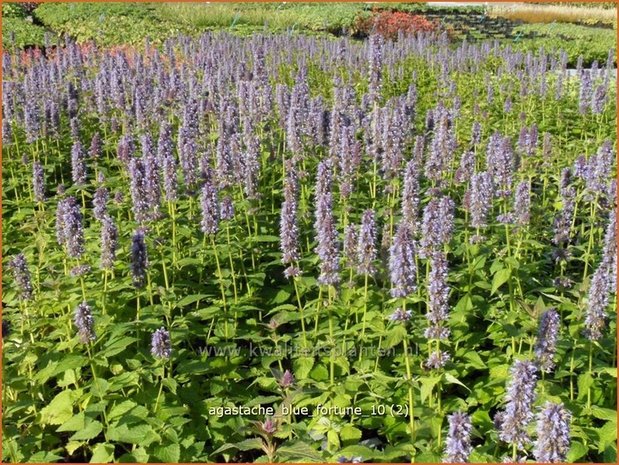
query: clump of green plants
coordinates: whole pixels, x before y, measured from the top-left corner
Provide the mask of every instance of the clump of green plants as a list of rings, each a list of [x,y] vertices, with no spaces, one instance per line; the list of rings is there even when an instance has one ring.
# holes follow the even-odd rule
[[[511,46],[526,51],[534,51],[541,47],[548,49],[562,48],[568,54],[568,63],[575,68],[579,57],[583,57],[583,63],[588,67],[596,60],[599,64],[607,59],[609,49],[616,49],[616,31],[609,29],[592,28],[587,26],[571,24],[528,24],[519,26],[514,29]],[[521,39],[520,35],[526,36],[532,33],[534,38]]]
[[[44,25],[61,35],[67,35],[80,43],[95,41],[101,45],[141,44],[145,37],[149,37],[153,43],[161,43],[167,38],[187,31],[179,22],[163,21],[157,14],[158,5],[145,3],[91,3],[43,3],[34,12],[37,19]]]
[[[2,3],[2,41],[4,50],[16,47],[21,48],[28,46],[42,46],[44,42],[45,29],[39,25],[33,24],[32,19],[25,7],[18,3]]]

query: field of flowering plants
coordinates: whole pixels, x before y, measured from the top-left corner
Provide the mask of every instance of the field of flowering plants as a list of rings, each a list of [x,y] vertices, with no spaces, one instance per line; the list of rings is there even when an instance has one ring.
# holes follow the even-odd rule
[[[106,49],[67,42],[51,49],[9,52],[3,55],[2,356],[3,462],[521,462],[616,462],[616,79],[612,49],[607,62],[568,71],[565,52],[545,50],[524,54],[491,43],[451,44],[445,35],[402,36],[392,41],[375,34],[365,41],[285,35],[255,35],[245,38],[212,32],[198,38],[178,37],[157,46]]]

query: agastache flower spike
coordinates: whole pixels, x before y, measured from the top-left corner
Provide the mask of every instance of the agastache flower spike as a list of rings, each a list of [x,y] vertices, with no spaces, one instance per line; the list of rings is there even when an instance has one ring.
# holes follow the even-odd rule
[[[143,223],[148,220],[149,202],[149,195],[147,178],[144,160],[141,158],[131,158],[129,162],[130,189],[133,211],[135,219],[138,223]]]
[[[449,428],[445,446],[443,463],[467,463],[472,450],[471,441],[471,437],[472,425],[470,417],[466,414],[461,412],[457,412],[448,416]]]
[[[175,157],[172,155],[165,155],[162,160],[163,182],[166,201],[174,202],[178,196],[177,190],[178,186],[177,175],[177,165]]]
[[[373,264],[377,257],[376,240],[376,223],[374,210],[366,210],[363,214],[361,224],[359,228],[357,262],[357,272],[361,274],[373,275],[376,270]]]
[[[31,276],[24,253],[19,253],[10,260],[9,266],[13,274],[14,279],[20,292],[20,296],[22,300],[29,300],[32,298],[33,288],[31,281]]]
[[[407,162],[405,170],[401,204],[403,221],[404,221],[410,226],[412,234],[416,232],[418,227],[419,193],[419,171],[418,164],[414,158]]]
[[[82,215],[78,203],[74,197],[69,197],[63,201],[61,225],[64,230],[61,235],[70,257],[75,258],[80,258],[84,251],[84,234],[82,222]]]
[[[211,176],[204,183],[201,193],[201,202],[200,202],[202,214],[201,227],[202,232],[208,235],[216,234],[219,228],[220,210],[216,187],[213,185]]]
[[[391,292],[392,297],[405,297],[415,292],[416,288],[416,279],[417,271],[415,259],[415,247],[411,231],[410,225],[403,221],[398,226],[393,239],[393,243],[390,248],[389,263],[389,268],[391,284]]]
[[[79,337],[81,343],[86,344],[95,340],[96,336],[94,330],[94,320],[90,306],[84,301],[76,307],[74,317],[74,323],[78,330]]]
[[[172,350],[171,345],[170,333],[163,327],[162,327],[154,332],[151,339],[151,353],[155,358],[164,359],[169,359],[171,355]]]
[[[318,166],[318,170],[316,182],[316,200],[315,221],[314,225],[317,236],[318,245],[316,251],[320,260],[320,275],[318,279],[319,283],[325,285],[334,285],[338,283],[340,279],[339,274],[339,264],[337,236],[337,232],[333,215],[331,185],[332,181],[332,169],[330,161],[321,161]]]
[[[136,288],[140,288],[144,286],[145,283],[146,273],[149,264],[144,232],[140,229],[135,231],[132,240],[132,254],[131,252],[132,260],[131,267],[133,283]]]
[[[450,289],[447,283],[448,271],[448,264],[446,256],[444,252],[436,252],[430,258],[430,270],[428,280],[428,311],[425,317],[430,321],[430,326],[425,332],[425,336],[429,339],[446,339],[449,335],[449,331],[444,325],[448,317],[449,305],[449,297]]]
[[[424,210],[422,224],[422,234],[421,245],[423,257],[428,257],[433,253],[449,243],[453,231],[454,223],[454,204],[450,197],[445,196],[439,199],[432,198]]]
[[[537,416],[537,439],[533,450],[533,454],[537,462],[542,463],[561,463],[566,461],[567,455],[570,445],[570,429],[571,413],[566,409],[562,403],[558,403],[546,402]]]
[[[102,220],[101,239],[101,269],[112,269],[115,260],[118,243],[118,230],[111,217],[106,215]]]
[[[300,259],[299,246],[299,231],[297,222],[298,198],[298,194],[299,184],[296,169],[293,163],[288,163],[284,187],[284,200],[282,204],[280,220],[280,246],[282,253],[282,263],[289,266],[284,273],[286,277],[297,276],[299,271],[294,264]]]
[[[609,275],[611,271],[606,263],[602,262],[595,272],[590,282],[588,297],[588,304],[585,319],[585,334],[588,339],[592,341],[596,341],[602,338],[604,329],[606,325],[606,320],[608,316],[606,311],[609,304],[609,294],[615,283],[610,284]]]
[[[514,169],[515,169],[515,160],[511,143],[509,137],[503,137],[499,132],[495,132],[491,137],[488,144],[486,158],[487,169],[493,179],[497,195],[501,197],[506,197],[510,195]]]
[[[279,385],[283,388],[285,389],[290,387],[294,384],[295,380],[294,376],[293,375],[290,370],[287,369],[278,381]]]
[[[459,167],[456,171],[454,179],[458,183],[464,183],[470,181],[471,177],[475,170],[475,153],[471,150],[464,152],[461,158]]]
[[[234,204],[230,196],[225,196],[222,200],[220,204],[220,217],[221,221],[228,221],[233,219],[235,212],[234,208]]]
[[[79,141],[75,141],[73,145],[71,153],[72,157],[72,179],[75,184],[80,185],[84,185],[87,180],[87,169],[86,165],[85,156],[81,143]]]
[[[91,140],[91,144],[89,149],[89,153],[88,153],[90,158],[97,159],[101,156],[102,146],[101,138],[98,132],[96,132],[93,136]]]
[[[357,265],[357,244],[358,240],[357,229],[356,225],[352,224],[348,224],[345,228],[344,233],[343,255],[346,261],[346,265],[350,268],[355,268]]]
[[[560,323],[560,317],[558,312],[554,308],[548,310],[542,314],[539,325],[537,340],[535,347],[535,358],[541,371],[548,373],[554,369],[555,363],[554,359],[555,355]]]
[[[529,224],[530,220],[530,207],[531,203],[530,192],[530,185],[528,181],[522,181],[517,186],[515,191],[514,212],[516,224],[522,226]]]
[[[103,221],[107,214],[107,203],[109,199],[109,191],[105,186],[101,186],[96,189],[93,199],[93,214],[95,218],[99,221]]]
[[[470,182],[470,192],[469,201],[471,220],[471,226],[475,228],[483,228],[487,226],[487,215],[492,205],[493,189],[492,179],[489,173],[485,172],[481,172],[473,175]]]
[[[33,164],[33,186],[34,198],[36,202],[45,202],[45,189],[44,172],[43,167],[40,162],[36,161]]]
[[[519,360],[514,362],[510,369],[511,379],[508,384],[506,397],[507,403],[505,410],[500,416],[499,437],[502,441],[515,445],[518,449],[523,450],[526,445],[530,442],[530,438],[527,429],[533,418],[532,407],[536,397],[535,392],[537,377],[537,368],[533,362],[526,360]]]

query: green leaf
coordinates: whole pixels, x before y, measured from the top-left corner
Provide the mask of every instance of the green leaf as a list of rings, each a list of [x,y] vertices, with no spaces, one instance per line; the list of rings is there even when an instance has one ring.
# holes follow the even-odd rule
[[[307,460],[319,462],[323,462],[324,460],[322,456],[314,449],[306,443],[301,441],[297,441],[292,443],[287,443],[278,448],[277,454],[280,460],[290,462],[298,462],[302,460]]]
[[[56,395],[52,401],[45,407],[41,411],[41,423],[43,424],[60,425],[66,422],[73,417],[73,403],[79,396],[77,391],[69,390],[65,390]]]
[[[567,454],[567,462],[571,463],[574,462],[585,455],[588,450],[586,446],[583,443],[574,441],[570,445],[570,449]]]
[[[344,425],[340,431],[340,437],[343,442],[357,442],[361,439],[362,435],[362,431],[356,428],[351,425]]]
[[[314,365],[315,361],[313,357],[298,357],[293,363],[295,377],[300,380],[306,379]]]
[[[491,294],[495,294],[498,289],[502,285],[507,282],[511,275],[511,270],[508,268],[504,268],[499,270],[494,274],[493,278]]]
[[[196,302],[205,298],[209,296],[205,294],[193,294],[185,297],[178,302],[176,306],[179,307],[183,307]]]
[[[136,339],[132,337],[123,337],[123,338],[111,341],[106,345],[104,350],[100,352],[102,357],[111,357],[120,353],[127,349]]]
[[[103,429],[103,425],[97,421],[91,421],[85,428],[81,430],[76,432],[69,440],[74,440],[87,441],[96,437],[100,434]]]
[[[93,454],[91,458],[90,463],[109,463],[114,461],[114,454],[115,446],[111,444],[104,443],[100,443],[95,446],[93,450]]]
[[[434,377],[420,378],[421,387],[420,385],[420,397],[421,403],[424,403],[425,401],[430,395],[434,386],[440,382],[441,378],[439,375]]]
[[[130,400],[126,400],[116,405],[110,410],[108,416],[108,420],[111,420],[117,417],[119,417],[130,411],[132,409],[138,404]]]
[[[600,419],[609,421],[616,420],[617,416],[617,411],[609,409],[600,407],[595,405],[591,407],[591,412],[594,417]]]
[[[75,415],[65,422],[59,427],[55,430],[58,432],[75,431],[79,431],[85,427],[85,415],[82,411],[79,414]]]
[[[340,440],[338,434],[335,430],[332,429],[327,432],[327,441],[329,445],[330,445],[332,449],[336,449],[340,448]]]
[[[153,455],[164,463],[175,463],[179,462],[180,458],[180,446],[177,444],[171,444],[167,446],[160,446],[155,449]]]
[[[593,384],[593,379],[590,373],[586,372],[578,376],[577,385],[578,383],[578,399],[582,399],[586,397],[588,390]]]
[[[477,352],[467,351],[464,355],[464,357],[468,362],[465,366],[470,367],[480,370],[488,368]]]
[[[153,442],[160,440],[159,436],[155,433],[150,425],[142,424],[130,427],[125,424],[118,426],[112,426],[106,430],[106,437],[108,441],[115,441],[139,445],[146,446],[150,445]]]
[[[387,350],[395,346],[403,341],[408,334],[404,325],[396,325],[387,331],[387,335],[384,340],[383,349]]]
[[[31,456],[26,463],[50,463],[55,462],[62,459],[62,457],[50,452],[46,452],[40,451]]]
[[[250,238],[255,242],[279,242],[280,240],[279,236],[267,235],[260,235]]]
[[[93,381],[91,388],[91,393],[96,397],[102,399],[104,398],[109,386],[109,382],[104,379],[97,379]]]
[[[468,391],[471,392],[471,390],[464,384],[452,375],[449,373],[445,373],[444,375],[445,379],[448,383],[455,384],[457,384],[463,387]]]
[[[261,439],[257,438],[251,438],[239,442],[235,444],[227,443],[222,446],[213,452],[213,455],[216,455],[232,449],[237,449],[242,451],[255,450],[262,450],[263,443]]]
[[[603,426],[597,430],[599,435],[598,451],[603,452],[608,446],[615,445],[617,440],[617,424],[616,417],[613,421],[609,421]]]

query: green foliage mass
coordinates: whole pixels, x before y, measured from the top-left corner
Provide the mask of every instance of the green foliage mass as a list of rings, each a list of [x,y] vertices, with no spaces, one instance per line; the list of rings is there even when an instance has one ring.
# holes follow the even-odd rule
[[[35,11],[36,18],[44,25],[60,34],[67,34],[80,43],[93,40],[104,46],[124,44],[140,45],[147,36],[153,43],[161,43],[167,38],[178,34],[190,32],[177,22],[165,21],[158,16],[158,5],[145,3],[112,3],[63,3],[59,4],[49,3],[41,4]]]
[[[586,67],[596,60],[600,63],[605,61],[611,48],[616,50],[617,44],[616,30],[611,29],[590,27],[582,25],[552,23],[554,24],[526,24],[516,27],[514,31],[515,39],[509,42],[514,48],[526,51],[534,51],[542,47],[546,50],[557,50],[561,49],[567,52],[570,65],[574,66],[581,54]],[[518,34],[526,34],[531,32],[537,34],[537,37],[518,40]]]
[[[14,46],[21,48],[32,45],[43,45],[45,29],[39,25],[35,25],[27,17],[27,13],[23,6],[17,3],[2,3],[2,44],[4,49],[9,49]]]

